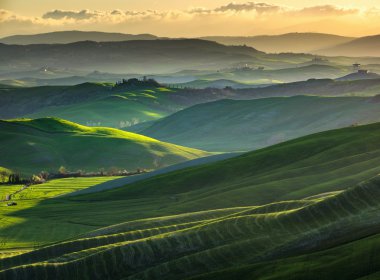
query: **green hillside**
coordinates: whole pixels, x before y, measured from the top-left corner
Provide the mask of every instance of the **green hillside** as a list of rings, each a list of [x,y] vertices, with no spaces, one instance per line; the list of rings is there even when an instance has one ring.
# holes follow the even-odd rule
[[[98,126],[106,126],[118,128],[126,127],[141,122],[155,120],[183,108],[183,107],[170,100],[173,90],[161,87],[120,88],[113,88],[114,84],[106,83],[87,83],[73,86],[51,86],[26,88],[0,89],[0,96],[4,101],[0,106],[0,118],[13,118],[22,117],[35,118],[48,117],[52,116],[65,119],[85,125]]]
[[[197,276],[203,279],[245,279],[308,279],[331,279],[331,275],[345,279],[356,279],[376,273],[380,268],[376,252],[378,242],[379,224],[380,179],[377,175],[380,171],[380,123],[348,128],[315,134],[222,161],[175,171],[112,190],[73,197],[41,200],[39,204],[21,209],[13,208],[5,214],[10,223],[0,229],[0,235],[5,256],[0,262],[0,277],[6,278],[27,276],[31,279],[84,279],[184,279]],[[46,247],[40,247],[30,251],[31,247],[51,243]],[[343,256],[329,262],[329,256]],[[346,257],[351,250],[355,250],[355,254]],[[20,252],[10,250],[17,247]]]
[[[252,100],[222,100],[198,105],[182,110],[154,123],[148,127],[138,132],[164,141],[211,151],[236,151],[251,150],[267,146],[312,133],[354,125],[371,123],[380,121],[380,113],[379,104],[376,98],[368,97],[331,97],[298,96],[286,98],[267,98]]]
[[[259,86],[263,84],[269,84],[273,81],[264,79],[255,81],[255,83],[247,83],[239,82],[234,80],[222,79],[197,79],[199,80],[194,80],[189,82],[176,84],[176,86],[193,88],[197,89],[208,88],[216,88],[221,89],[226,87],[230,87],[235,89],[244,88],[253,88]],[[238,78],[240,77],[235,77]]]
[[[24,174],[30,174],[44,170],[55,171],[62,165],[68,170],[75,171],[79,169],[89,171],[112,168],[135,170],[139,168],[153,169],[207,155],[205,152],[158,141],[148,137],[115,129],[99,127],[88,127],[56,118],[44,118],[40,119],[24,119],[5,121],[0,121],[0,164]]]
[[[292,62],[293,58],[291,54],[285,54],[281,55],[267,55],[267,57],[280,63],[279,56],[283,56],[283,60],[289,56],[287,64],[285,61],[282,66],[274,65],[270,65],[264,68],[264,61],[257,64],[239,65],[217,71],[196,71],[191,75],[185,76],[183,72],[173,74],[173,79],[177,77],[178,79],[186,77],[191,80],[183,83],[177,82],[182,86],[201,88],[211,87],[220,88],[224,85],[236,88],[249,88],[249,85],[259,85],[275,83],[287,83],[299,81],[305,81],[309,79],[335,79],[348,74],[352,72],[352,65],[345,63],[331,62],[327,60],[321,60],[321,62],[314,62],[315,57],[309,56],[307,60]],[[157,79],[161,78],[159,75]]]
[[[305,95],[332,96],[344,96],[353,95],[372,96],[378,94],[380,89],[380,79],[372,80],[343,81],[325,80],[310,80],[302,82],[275,85],[257,88],[231,89],[232,88],[203,89],[160,87],[145,86],[129,88],[117,87],[110,83],[86,83],[73,86],[49,86],[25,88],[18,87],[0,86],[0,119],[9,119],[25,117],[30,118],[57,117],[90,126],[107,126],[117,128],[127,128],[135,124],[156,120],[193,105],[227,98],[234,99],[253,99],[265,97]]]
[[[116,93],[112,95],[96,100],[92,100],[75,104],[58,107],[50,106],[35,113],[24,116],[34,118],[39,118],[49,116],[54,116],[87,125],[104,126],[119,128],[127,127],[142,122],[156,120],[165,116],[182,108],[169,100],[166,94],[161,93],[171,91],[163,88],[157,89],[144,89],[131,92]]]

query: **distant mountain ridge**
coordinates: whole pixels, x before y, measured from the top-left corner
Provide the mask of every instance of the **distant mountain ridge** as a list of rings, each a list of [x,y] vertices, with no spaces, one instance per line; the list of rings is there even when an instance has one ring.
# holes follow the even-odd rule
[[[284,52],[310,52],[319,49],[331,47],[340,44],[348,42],[356,38],[329,34],[317,33],[285,33],[287,34],[275,35],[241,36],[208,36],[200,37],[198,39],[214,41],[226,45],[245,45],[256,48],[262,51],[275,53]],[[26,35],[18,35],[8,36],[0,39],[0,43],[9,44],[25,45],[30,44],[63,44],[72,43],[80,41],[108,42],[115,41],[145,40],[168,39],[150,34],[135,34],[115,33],[92,31],[80,31],[74,30],[72,31],[59,31],[46,33]]]
[[[239,45],[244,44],[255,48],[261,51],[273,53],[289,52],[302,53],[310,53],[318,49],[330,47],[351,41],[356,38],[329,34],[317,33],[286,33],[288,34],[274,35],[244,36],[212,36],[200,37],[203,39],[215,41],[227,45]]]
[[[356,57],[373,56],[380,56],[380,35],[368,36],[358,38],[331,34],[307,32],[303,33],[294,32],[277,35],[236,36],[206,36],[200,37],[197,39],[212,41],[225,45],[245,45],[267,53],[284,53],[288,52],[299,53],[307,53],[331,56],[352,56]],[[151,34],[133,34],[115,33],[92,31],[82,31],[74,30],[72,31],[59,31],[46,33],[26,35],[16,35],[0,38],[0,43],[5,44],[21,45],[36,44],[64,44],[73,43],[81,41],[108,42],[114,42],[140,40],[146,40],[169,39],[168,37],[161,37]],[[182,38],[170,38],[173,39],[184,39]]]
[[[362,72],[358,71],[360,72],[355,72],[344,76],[337,79],[335,80],[342,81],[348,81],[359,80],[376,79],[380,79],[380,75],[376,73],[368,72]]]
[[[25,45],[30,44],[64,44],[76,42],[81,41],[93,41],[97,42],[110,41],[119,41],[142,40],[153,40],[158,38],[157,36],[149,34],[135,34],[113,33],[93,31],[78,31],[74,30],[72,31],[59,31],[46,33],[27,35],[20,35],[8,36],[0,39],[0,43],[9,44]]]
[[[380,56],[380,35],[376,35],[370,36],[363,37],[341,44],[328,48],[323,48],[315,52],[322,55],[335,56],[344,56],[359,57],[363,57],[367,56],[369,57],[373,56],[378,57]]]
[[[198,69],[207,68],[218,69],[227,67],[233,64],[250,61],[263,53],[250,47],[238,46],[226,46],[215,42],[196,39],[163,39],[161,40],[139,40],[116,42],[105,42],[83,41],[66,44],[10,45],[0,43],[0,58],[2,62],[0,70],[10,72],[20,70],[34,69],[48,66],[54,68],[73,69],[89,71],[100,70],[100,71],[142,73],[172,72],[184,69]]]

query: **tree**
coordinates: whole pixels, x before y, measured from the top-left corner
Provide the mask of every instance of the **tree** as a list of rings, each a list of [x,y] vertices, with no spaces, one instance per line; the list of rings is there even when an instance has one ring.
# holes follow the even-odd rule
[[[63,166],[61,166],[58,170],[59,174],[63,175],[67,173],[67,171],[65,167]]]
[[[0,181],[1,183],[5,183],[7,181],[8,177],[8,175],[6,171],[0,171]]]
[[[35,175],[34,174],[31,178],[31,183],[36,184],[40,184],[45,182],[45,179],[39,176]]]
[[[119,171],[117,167],[110,167],[108,170],[107,175],[112,176],[118,175],[118,173]]]
[[[39,177],[44,179],[45,181],[48,180],[50,174],[46,171],[41,171],[39,175]]]
[[[19,174],[10,174],[8,178],[8,182],[12,184],[17,184],[21,183],[21,182]]]

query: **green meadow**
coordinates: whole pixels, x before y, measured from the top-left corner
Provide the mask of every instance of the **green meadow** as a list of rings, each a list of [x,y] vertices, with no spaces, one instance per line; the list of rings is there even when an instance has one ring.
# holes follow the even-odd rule
[[[107,279],[226,279],[328,279],[332,276],[344,279],[357,279],[371,275],[380,270],[376,255],[368,253],[378,244],[380,179],[380,123],[314,134],[217,162],[186,168],[106,191],[70,197],[55,197],[65,191],[55,193],[53,198],[49,198],[52,185],[36,185],[36,194],[46,191],[47,196],[27,208],[8,207],[2,216],[9,222],[0,231],[3,254],[9,254],[0,260],[0,276],[36,279],[98,278]],[[353,260],[358,260],[355,273],[343,270]],[[344,257],[351,249],[356,251],[349,259]],[[335,256],[334,262],[326,262],[330,257]],[[60,181],[52,181],[53,186]]]
[[[380,36],[358,38],[316,33],[293,33],[271,36],[180,38],[166,38],[148,34],[130,34],[97,32],[63,31],[29,35],[16,35],[0,39],[0,280],[163,280],[379,280],[380,273],[380,57],[375,57]],[[142,22],[163,18],[168,28],[182,18],[199,21],[195,26],[208,32],[201,18],[207,17],[214,26],[218,16],[233,22],[240,16],[251,22],[250,15],[263,23],[272,16],[302,18],[300,23],[315,16],[315,24],[323,26],[317,19],[338,21],[350,17],[370,15],[365,8],[350,9],[342,5],[295,7],[248,2],[177,11],[153,10],[130,12],[120,9],[62,9],[58,7],[34,17],[32,23],[43,29],[65,23],[65,27],[109,23],[107,28],[117,28],[130,21],[132,30]],[[18,20],[26,23],[28,18],[20,12],[5,10],[5,22],[10,28]],[[339,55],[339,50],[347,52],[347,46],[357,46],[357,58]],[[183,24],[163,31],[169,34]],[[322,56],[326,51],[336,56]]]
[[[99,127],[89,127],[56,118],[43,118],[39,119],[21,119],[0,121],[0,155],[2,160],[1,164],[25,176],[38,173],[42,171],[55,172],[62,166],[71,171],[83,170],[93,172],[102,169],[106,171],[111,168],[132,171],[139,169],[153,169],[208,155],[209,153],[164,142],[137,134],[111,128]]]
[[[50,198],[59,196],[95,185],[100,183],[119,178],[114,176],[110,177],[104,176],[105,177],[72,178],[56,179],[43,184],[32,185],[21,191],[23,185],[0,185],[0,199],[5,199],[6,195],[13,194],[20,190],[17,194],[12,195],[11,202],[16,202],[17,206],[6,206],[7,202],[1,202],[0,207],[0,231],[2,231],[10,226],[24,223],[22,222],[25,220],[12,214],[21,210],[31,209],[38,206],[40,202]],[[11,235],[3,235],[1,236],[3,250],[5,244],[10,240],[18,239],[18,236],[24,236],[31,240],[45,238],[58,234],[60,236],[64,238],[68,231],[61,232],[57,231],[52,232],[53,228],[47,229],[46,233],[39,232],[39,227],[38,227],[30,231],[26,229],[16,232]],[[10,251],[15,253],[19,245],[17,244],[13,244]],[[21,246],[23,247],[36,246],[34,242]],[[6,249],[3,253],[4,255],[7,251]]]
[[[354,125],[361,125],[380,121],[379,103],[376,97],[333,97],[311,96],[294,96],[292,97],[277,97],[248,100],[234,100],[228,99],[196,105],[178,112],[149,124],[146,128],[139,130],[139,133],[167,142],[210,151],[248,151],[268,146],[309,134]]]
[[[119,128],[128,127],[143,122],[155,120],[159,119],[183,107],[170,101],[170,89],[162,88],[151,88],[122,92],[118,92],[100,99],[78,104],[63,105],[59,107],[49,107],[34,113],[26,115],[25,117],[38,118],[49,116],[54,116],[60,118],[87,125],[98,126],[103,126]]]

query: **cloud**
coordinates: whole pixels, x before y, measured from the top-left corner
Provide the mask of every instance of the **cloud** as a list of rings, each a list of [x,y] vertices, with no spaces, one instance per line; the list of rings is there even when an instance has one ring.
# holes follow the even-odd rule
[[[256,11],[257,13],[276,12],[281,10],[282,8],[279,6],[263,3],[248,2],[246,3],[237,4],[235,3],[230,3],[226,5],[215,8],[214,11],[219,12],[234,11],[232,12],[251,11]]]
[[[91,12],[90,10],[72,11],[58,10],[54,10],[46,13],[42,16],[42,18],[47,19],[53,19],[57,20],[66,18],[80,20],[87,19],[98,16],[98,12]]]
[[[306,7],[297,11],[299,13],[303,15],[310,16],[336,16],[349,15],[356,14],[360,12],[358,9],[347,9],[341,8],[331,5],[318,5],[320,6]]]
[[[280,32],[285,28],[293,26],[311,26],[308,24],[322,20],[340,18],[348,22],[358,22],[363,25],[378,26],[380,10],[376,9],[367,10],[349,9],[331,5],[319,5],[301,8],[297,8],[260,2],[250,2],[241,3],[231,3],[212,8],[196,7],[185,10],[148,10],[138,11],[115,9],[107,11],[99,10],[62,10],[58,9],[49,11],[38,17],[29,17],[17,14],[10,11],[0,9],[0,18],[1,28],[0,32],[3,36],[18,33],[45,32],[55,30],[77,29],[137,33],[153,33],[163,36],[193,36],[216,35],[250,35],[267,33],[272,34]],[[330,32],[330,28],[324,25],[312,25],[308,32]],[[293,32],[302,31],[295,28]],[[346,30],[343,34],[350,34]]]

